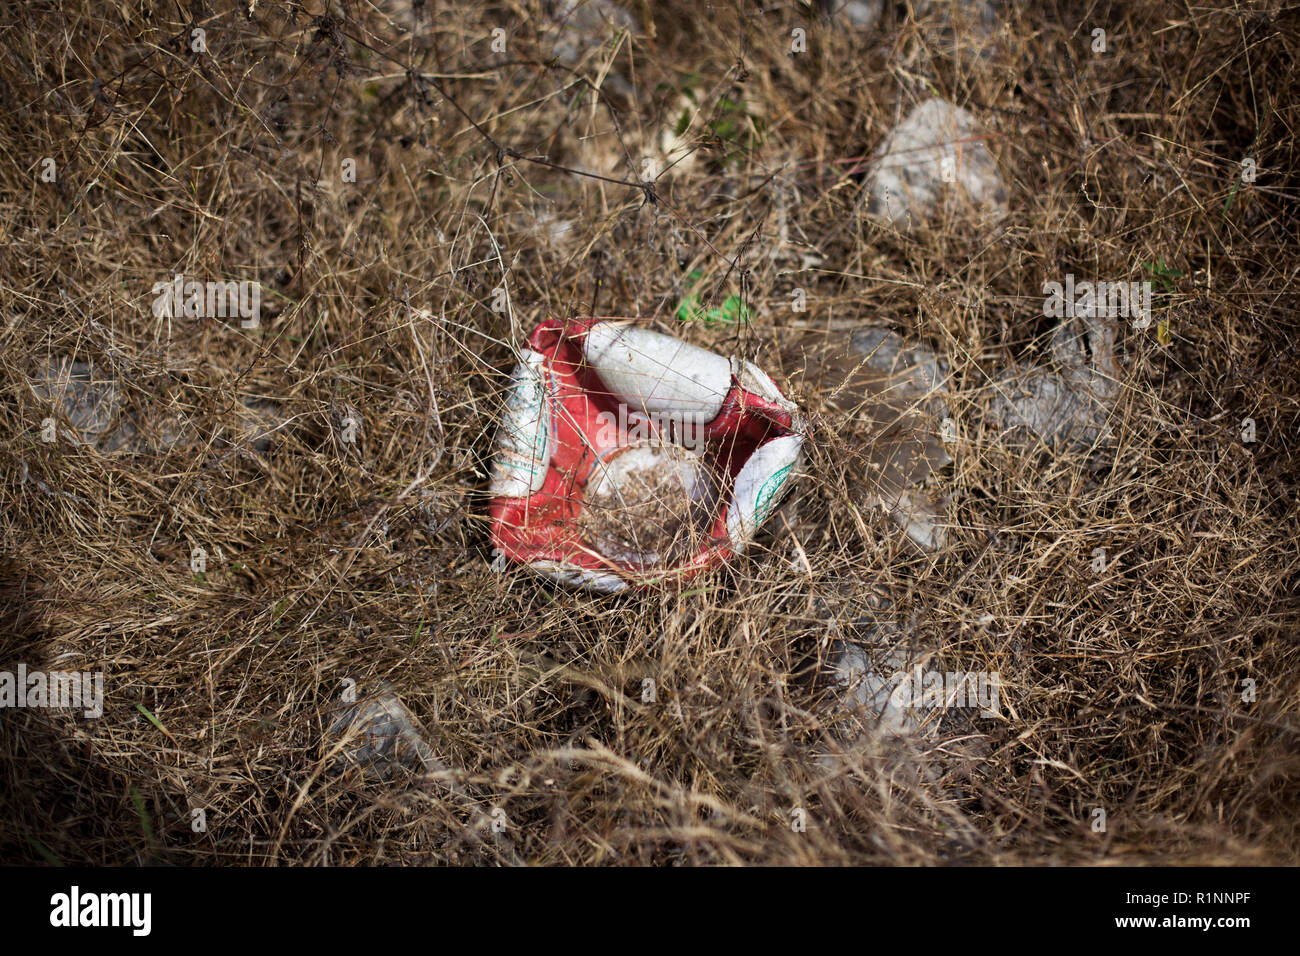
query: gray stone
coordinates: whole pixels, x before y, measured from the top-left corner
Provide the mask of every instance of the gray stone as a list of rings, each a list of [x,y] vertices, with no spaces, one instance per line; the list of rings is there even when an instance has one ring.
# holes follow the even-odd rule
[[[939,550],[947,546],[949,539],[949,520],[947,516],[951,503],[947,497],[930,488],[913,487],[905,489],[892,501],[886,501],[886,506],[894,523],[905,532],[911,541],[925,551]]]
[[[940,549],[948,543],[948,530],[945,515],[950,505],[946,498],[932,489],[914,486],[927,479],[932,472],[950,463],[952,459],[933,430],[952,414],[947,403],[950,375],[947,363],[926,346],[907,346],[897,333],[883,328],[867,328],[855,332],[851,339],[852,349],[865,356],[868,367],[889,376],[889,393],[891,402],[919,410],[928,420],[912,427],[920,458],[928,464],[928,468],[907,467],[892,454],[884,456],[894,476],[882,476],[877,496],[896,525],[902,529],[913,543],[927,551]],[[907,412],[899,412],[902,421]]]
[[[926,413],[941,421],[950,414],[945,398],[948,390],[950,376],[948,364],[927,346],[907,346],[898,334],[885,328],[873,327],[855,331],[850,340],[851,347],[865,357],[868,367],[891,376],[891,391],[903,398],[914,401],[919,400],[919,407]]]
[[[867,605],[834,591],[819,596],[814,602],[833,638],[829,660],[824,676],[830,695],[824,714],[830,722],[834,738],[842,744],[859,746],[863,738],[873,735],[885,741],[925,736],[935,730],[937,714],[907,705],[905,695],[894,694],[903,676],[926,664],[932,654],[917,645],[914,631],[901,619],[889,595],[878,588],[870,589]]]
[[[1116,328],[1114,320],[1103,318],[1077,318],[1065,321],[1053,331],[1050,346],[1055,369],[1037,366],[1025,370],[1011,369],[998,378],[989,408],[989,419],[1001,429],[1003,441],[1013,445],[1041,442],[1054,452],[1091,450],[1112,440],[1108,420],[1119,392],[1121,371],[1115,349]]]
[[[193,442],[195,434],[187,417],[179,412],[155,412],[147,410],[128,414],[100,447],[107,451],[125,451],[132,454],[164,454],[179,446],[183,447]]]
[[[996,6],[989,0],[917,0],[915,7],[916,17],[926,32],[928,41],[942,53],[950,56],[959,52],[972,54],[985,60],[995,50],[1000,20]]]
[[[785,350],[787,368],[804,368],[803,386],[827,395],[826,404],[840,416],[836,429],[863,452],[852,464],[860,476],[859,489],[869,507],[881,506],[916,545],[929,551],[947,545],[947,512],[950,502],[934,489],[920,486],[953,460],[938,435],[944,421],[952,416],[948,405],[950,373],[947,362],[925,345],[908,346],[897,333],[881,326],[856,329],[847,338],[811,332],[790,343]]]
[[[275,433],[284,427],[285,422],[278,404],[268,399],[258,398],[243,398],[241,402],[242,411],[236,424],[236,431],[240,442],[250,445],[256,452],[263,453],[269,450]]]
[[[121,394],[116,380],[99,372],[92,363],[61,360],[51,360],[33,382],[32,388],[40,400],[52,403],[56,412],[61,414],[73,430],[73,436],[78,443],[94,445],[102,441],[118,419],[121,406]]]
[[[968,701],[951,698],[929,699],[929,679],[955,669],[941,660],[935,647],[922,642],[912,624],[879,586],[868,586],[865,604],[860,597],[866,582],[850,579],[813,597],[813,607],[822,617],[831,641],[830,653],[821,673],[825,695],[819,698],[818,713],[827,726],[826,751],[817,759],[821,770],[831,776],[855,771],[867,757],[891,784],[937,783],[953,770],[965,775],[987,754],[986,727]]]
[[[638,23],[629,11],[611,0],[563,0],[555,14],[556,28],[553,52],[560,62],[572,68],[578,66],[591,52],[607,50],[622,30],[634,35],[638,30]],[[633,88],[622,74],[612,70],[605,78],[605,85],[611,91],[623,96],[630,96]]]
[[[847,26],[852,29],[862,31],[871,30],[878,25],[883,15],[885,7],[884,0],[818,0],[823,11],[832,22]]]
[[[338,741],[342,742],[341,757],[345,763],[359,769],[368,776],[389,777],[402,766],[429,773],[443,769],[413,716],[397,696],[389,690],[376,696],[348,705],[339,712],[331,726],[331,747]]]
[[[157,455],[192,446],[198,441],[198,433],[191,418],[182,411],[165,407],[161,400],[140,405],[125,402],[123,388],[117,378],[104,372],[90,362],[71,362],[65,358],[52,361],[33,379],[32,388],[38,398],[52,404],[56,419],[61,414],[71,427],[71,432],[60,423],[60,432],[107,454]],[[264,453],[269,449],[273,434],[286,424],[276,402],[261,398],[243,398],[235,408],[234,420],[225,433],[226,441]]]
[[[909,670],[910,655],[905,645],[880,643],[874,647],[839,641],[832,667],[833,681],[839,695],[838,706],[852,716],[849,725],[860,733],[875,730],[886,737],[902,737],[916,734],[923,727],[918,709],[898,704],[895,693],[899,675]]]
[[[1005,210],[1007,193],[992,156],[978,133],[974,115],[936,97],[918,105],[886,136],[867,178],[865,193],[868,214],[906,229],[943,211],[957,211],[967,202],[985,215],[997,215]]]

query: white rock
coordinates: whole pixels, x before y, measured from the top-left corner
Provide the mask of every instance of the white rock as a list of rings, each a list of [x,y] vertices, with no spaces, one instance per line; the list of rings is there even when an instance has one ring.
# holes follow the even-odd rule
[[[957,51],[967,52],[983,58],[989,56],[995,48],[1000,21],[996,7],[990,0],[915,0],[915,15],[927,34],[927,42],[944,55],[950,56]]]
[[[638,178],[656,180],[666,175],[687,175],[694,171],[699,163],[698,154],[700,150],[698,140],[707,133],[707,119],[701,117],[700,106],[685,94],[679,94],[671,109],[666,112],[667,121],[659,130],[650,149],[644,150],[641,159],[642,168],[637,171]]]
[[[927,551],[940,550],[948,544],[949,520],[946,513],[949,505],[947,500],[926,488],[909,488],[903,490],[895,501],[886,503],[892,519],[916,545]]]
[[[901,644],[890,646],[883,641],[870,647],[840,640],[836,644],[838,652],[832,664],[832,677],[839,695],[840,706],[853,714],[863,729],[874,729],[887,736],[902,737],[916,734],[923,727],[918,709],[909,705],[896,691],[900,682],[899,676],[909,672],[910,658],[906,647]]]
[[[834,23],[847,26],[853,30],[865,31],[876,27],[884,13],[884,0],[818,0],[818,4],[827,16]]]
[[[1005,210],[1006,190],[991,154],[978,134],[974,115],[937,97],[916,106],[886,137],[870,169],[865,188],[868,214],[906,229],[936,214],[944,205],[959,209],[962,198],[989,214]]]
[[[411,713],[394,693],[386,691],[375,697],[357,702],[343,709],[336,718],[331,728],[333,736],[344,740],[343,759],[371,775],[386,777],[403,764],[428,773],[443,769]]]
[[[565,65],[574,66],[591,52],[600,50],[615,39],[620,31],[635,33],[638,28],[637,22],[627,10],[611,0],[564,0],[558,6],[555,13],[556,28],[553,52]]]

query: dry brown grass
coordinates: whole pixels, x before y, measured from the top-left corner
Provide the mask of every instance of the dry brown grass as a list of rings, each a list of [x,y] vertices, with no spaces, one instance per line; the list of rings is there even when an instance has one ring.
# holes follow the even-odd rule
[[[899,3],[867,40],[811,20],[803,7],[647,3],[613,61],[636,95],[592,98],[609,52],[593,47],[573,66],[551,61],[542,2],[429,7],[415,36],[404,29],[397,0],[241,7],[33,0],[0,13],[0,463],[4,539],[0,666],[105,671],[106,714],[95,722],[62,711],[0,710],[0,843],[5,861],[233,863],[1294,863],[1298,858],[1297,435],[1297,9],[1292,5],[1064,4],[1007,13],[998,47],[981,58]],[[640,316],[725,354],[738,349],[782,380],[815,420],[809,472],[750,556],[679,591],[605,599],[557,591],[522,572],[491,573],[485,524],[486,463],[512,349],[536,321],[555,314]],[[821,394],[786,376],[777,355],[797,323],[828,330],[879,322],[935,347],[954,364],[962,450],[949,477],[960,526],[944,552],[919,558],[889,521],[853,496],[861,449]],[[1173,341],[1126,329],[1115,451],[1094,471],[1080,457],[1011,452],[979,424],[993,375],[1044,351],[1041,282],[1066,274],[1127,281],[1159,258],[1184,274],[1158,300]],[[913,753],[901,764],[870,743],[827,774],[823,668],[834,628],[851,632],[878,587],[949,665],[1002,675],[1005,719],[979,723],[981,757]],[[857,198],[869,155],[906,107],[934,91],[978,113],[1010,188],[1010,214],[995,228],[946,219],[905,235],[861,217]],[[31,376],[60,355],[93,361],[117,375],[129,407],[185,413],[192,428],[172,449],[138,456],[43,442]],[[378,781],[333,769],[324,737],[346,678],[366,694],[389,683],[425,726],[445,774]],[[645,190],[574,175],[512,154],[635,177],[626,160],[674,119],[684,83],[727,132],[725,96],[761,115],[761,138],[700,139],[695,161]],[[149,289],[177,272],[202,279],[257,278],[266,290],[259,331],[221,320],[154,319]],[[673,314],[691,269],[703,269],[707,300],[742,294],[756,313],[749,327],[680,326]],[[273,399],[289,422],[257,453],[238,426],[244,398]],[[348,405],[365,420],[355,447],[336,438]],[[194,546],[225,554],[200,578],[187,567]],[[1239,160],[1258,156],[1259,181],[1237,188]],[[809,52],[789,56],[790,29],[809,29]],[[1092,26],[1108,29],[1111,53],[1089,53]],[[209,53],[193,56],[184,38],[205,27]],[[808,290],[808,313],[789,311],[792,288]],[[510,31],[506,53],[489,50],[494,26]],[[1101,575],[1089,566],[1098,546],[1116,563]],[[490,307],[505,274],[511,311]],[[1258,422],[1257,444],[1238,438],[1245,416]],[[191,831],[192,809],[206,810],[208,833]],[[1107,832],[1091,831],[1093,808],[1107,809]],[[57,182],[41,181],[42,158],[55,159]]]

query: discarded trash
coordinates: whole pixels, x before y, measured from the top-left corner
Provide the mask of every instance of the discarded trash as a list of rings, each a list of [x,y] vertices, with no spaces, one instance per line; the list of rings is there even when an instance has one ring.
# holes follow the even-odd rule
[[[800,458],[804,439],[803,417],[766,374],[747,361],[726,358],[623,320],[544,321],[533,332],[514,377],[500,431],[491,484],[492,544],[501,554],[559,582],[603,593],[691,575],[745,549],[787,488]]]
[[[1006,192],[993,158],[978,132],[974,115],[943,100],[935,97],[917,106],[886,136],[877,159],[872,163],[865,187],[868,214],[906,228],[934,214],[944,202],[951,205],[963,192],[968,201],[988,212],[1000,211],[1006,204]]]
[[[349,705],[339,712],[331,728],[333,738],[344,741],[344,748],[341,755],[345,762],[372,776],[387,777],[402,765],[426,772],[443,769],[410,712],[395,694],[386,690],[377,696]]]

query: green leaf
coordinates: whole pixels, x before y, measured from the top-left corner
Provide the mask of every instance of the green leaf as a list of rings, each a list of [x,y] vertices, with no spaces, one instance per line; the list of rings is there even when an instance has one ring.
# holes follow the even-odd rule
[[[170,738],[173,736],[170,733],[155,715],[151,713],[143,704],[137,704],[136,707],[154,726],[165,734]]]
[[[691,118],[689,109],[684,109],[678,122],[675,128],[675,136],[682,137],[690,125]]]
[[[53,866],[62,868],[65,864],[45,846],[31,836],[26,836],[25,839],[38,853],[47,862]]]
[[[130,788],[130,795],[144,834],[151,848],[155,845],[154,831],[142,796],[138,788],[133,784]]]

